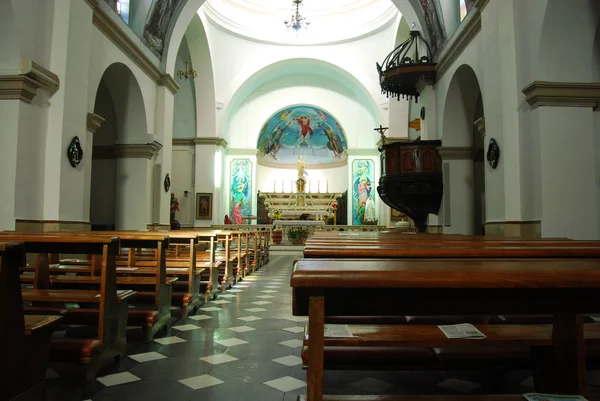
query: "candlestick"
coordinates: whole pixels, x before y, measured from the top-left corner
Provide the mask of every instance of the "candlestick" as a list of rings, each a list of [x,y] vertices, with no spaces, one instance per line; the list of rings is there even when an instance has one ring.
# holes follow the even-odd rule
[[[320,180],[318,180],[318,187],[317,190],[318,188],[318,193],[320,193]]]
[[[291,193],[295,192],[293,190],[294,185],[293,184],[293,180],[291,180],[290,183],[290,193]]]
[[[274,191],[273,191],[275,194],[276,190],[276,180],[274,180]]]
[[[284,190],[284,180],[282,180],[282,189],[281,191],[283,194]]]
[[[328,179],[326,182],[326,193],[329,193],[328,188]]]

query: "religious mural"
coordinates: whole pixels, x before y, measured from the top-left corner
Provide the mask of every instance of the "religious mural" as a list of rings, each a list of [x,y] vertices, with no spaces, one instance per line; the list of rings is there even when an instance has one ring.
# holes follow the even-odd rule
[[[445,35],[445,29],[441,15],[441,9],[438,0],[419,0],[424,14],[425,21],[430,37],[430,44],[432,48],[432,52],[435,53],[440,50],[446,38]]]
[[[374,162],[369,159],[355,159],[352,164],[352,225],[376,224],[377,220],[375,206],[375,197]]]
[[[244,217],[250,216],[252,213],[252,164],[250,160],[246,159],[233,159],[230,165],[230,211],[231,219],[234,224],[244,224]]]
[[[259,153],[259,161],[263,164],[288,165],[295,165],[298,157],[302,156],[307,166],[334,164],[339,165],[346,161],[347,140],[343,128],[337,119],[327,112],[317,107],[308,105],[296,105],[280,110],[271,116],[265,123],[260,132],[257,146]]]
[[[168,28],[175,12],[183,0],[155,0],[153,7],[146,22],[143,38],[147,46],[160,58],[162,57],[165,43],[164,43]]]

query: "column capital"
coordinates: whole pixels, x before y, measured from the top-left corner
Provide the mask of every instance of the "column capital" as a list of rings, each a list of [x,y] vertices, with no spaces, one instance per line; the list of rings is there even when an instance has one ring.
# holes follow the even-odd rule
[[[95,133],[101,126],[104,123],[105,119],[97,114],[89,113],[87,115],[87,131],[93,133]]]
[[[12,99],[24,101],[26,103],[31,104],[37,93],[37,90],[41,88],[53,93],[59,88],[59,79],[57,75],[35,62],[26,58],[22,58],[20,62],[19,73],[16,75],[10,75],[0,76],[0,99],[4,100],[8,100]]]
[[[473,147],[439,147],[438,152],[442,160],[473,160]]]
[[[534,81],[522,90],[526,97],[526,100],[533,109],[540,106],[559,107],[590,107],[595,109],[599,107],[600,103],[600,82],[562,82]]]
[[[193,138],[173,138],[172,143],[175,146],[193,146],[212,145],[220,147],[227,149],[228,143],[224,138],[220,137],[195,137]]]

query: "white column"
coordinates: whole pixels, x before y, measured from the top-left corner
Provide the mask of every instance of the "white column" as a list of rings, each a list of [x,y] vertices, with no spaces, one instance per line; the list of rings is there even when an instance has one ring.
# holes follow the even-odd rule
[[[446,223],[449,217],[450,225],[444,228],[443,232],[448,233],[472,235],[474,227],[473,171],[472,148],[468,147],[442,147],[439,152],[444,164],[448,163],[449,167],[444,173],[444,198],[442,199],[444,218]],[[429,225],[436,225],[430,221]]]
[[[155,157],[160,149],[160,144],[156,143],[141,145],[116,145],[117,154],[116,201],[116,209],[115,224],[117,230],[145,230],[152,221],[154,201],[154,191],[160,191],[165,192],[163,188],[155,188]]]
[[[15,227],[15,207],[17,167],[17,150],[19,134],[19,116],[23,102],[17,99],[12,100],[0,100],[0,121],[2,121],[2,135],[0,135],[0,171],[3,171],[0,175],[0,209],[0,230],[13,230]]]
[[[63,84],[52,98],[48,112],[44,173],[44,192],[43,218],[47,220],[76,221],[89,221],[89,196],[86,181],[90,176],[91,162],[92,144],[86,143],[93,138],[86,134],[87,130],[88,81],[92,24],[92,10],[86,2],[75,0],[68,0],[54,3],[54,14],[50,60],[50,69],[54,70]],[[67,147],[74,136],[79,137],[84,153],[82,163],[76,167],[72,167],[66,156]]]
[[[158,156],[157,161],[160,165],[160,180],[156,180],[162,183],[167,174],[172,175],[172,151],[173,129],[174,105],[174,94],[177,89],[177,85],[168,74],[165,79],[171,84],[164,86],[158,86],[157,91],[156,135],[158,141],[162,144],[162,150]],[[166,192],[161,184],[160,188],[155,188],[154,197],[158,203],[153,211],[153,218],[149,222],[157,223],[163,226],[170,226],[170,191]]]

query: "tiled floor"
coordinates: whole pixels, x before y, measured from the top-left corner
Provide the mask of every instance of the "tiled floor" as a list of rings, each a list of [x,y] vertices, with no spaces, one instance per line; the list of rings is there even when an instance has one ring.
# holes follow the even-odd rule
[[[167,401],[291,401],[306,391],[306,372],[302,370],[300,356],[302,333],[307,318],[291,316],[291,294],[289,283],[294,256],[273,256],[270,263],[219,297],[220,302],[212,302],[192,316],[175,322],[169,332],[159,334],[151,344],[129,341],[129,356],[100,373],[96,380],[82,387],[70,377],[74,366],[51,364],[47,374],[50,401],[92,400],[97,401],[122,400]],[[357,394],[474,393],[523,392],[532,391],[529,372],[511,371],[500,380],[497,373],[484,371],[461,372],[409,371],[405,372],[345,371],[326,371],[324,392],[334,394]],[[590,374],[590,386],[600,383],[600,375]]]

